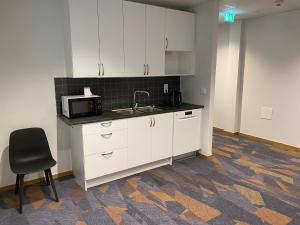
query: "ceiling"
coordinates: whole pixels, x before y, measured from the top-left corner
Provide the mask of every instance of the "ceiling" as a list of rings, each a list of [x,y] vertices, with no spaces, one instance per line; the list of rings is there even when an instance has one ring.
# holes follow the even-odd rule
[[[129,0],[131,1],[145,3],[153,5],[161,6],[171,8],[184,10],[189,9],[203,2],[208,1],[206,0]]]
[[[266,15],[276,13],[294,10],[296,9],[300,9],[300,0],[220,0],[220,16],[229,5],[236,14],[237,19],[241,19],[257,17]],[[155,5],[184,10],[187,10],[203,2],[212,0],[130,0],[132,1],[151,4],[151,5]],[[276,1],[283,1],[282,6],[276,6]]]
[[[231,11],[235,11],[237,19],[241,19],[257,17],[266,15],[271,14],[289,11],[297,9],[300,9],[300,0],[220,0],[220,12],[221,16],[223,11],[224,13],[224,9],[232,8]],[[282,2],[281,6],[277,6],[276,2],[277,3],[279,3]]]

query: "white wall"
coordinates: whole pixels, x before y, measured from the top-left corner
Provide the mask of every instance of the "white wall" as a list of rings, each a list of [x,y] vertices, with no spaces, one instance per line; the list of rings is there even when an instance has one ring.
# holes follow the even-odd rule
[[[59,0],[28,0],[24,1],[14,0],[1,0],[0,7],[0,28],[1,32],[0,39],[0,110],[1,114],[0,119],[0,187],[15,183],[15,178],[10,171],[8,160],[8,148],[10,132],[16,129],[36,126],[44,128],[46,132],[54,158],[58,160],[58,166],[53,169],[54,174],[61,172],[71,170],[69,146],[63,141],[68,139],[63,130],[65,125],[56,120],[55,92],[54,87],[54,76],[65,76],[64,47],[63,8],[63,1]],[[26,178],[34,178],[42,174],[36,174]],[[57,133],[57,125],[59,128],[60,133]]]
[[[230,132],[239,132],[239,117],[241,105],[240,101],[241,95],[240,83],[241,75],[240,61],[241,55],[242,21],[237,21],[233,24],[220,24],[218,43],[217,61],[216,84],[215,102],[214,119],[214,127],[220,128]]]
[[[219,25],[218,36],[218,43],[217,56],[216,79],[215,89],[214,118],[214,127],[220,128],[224,129],[225,125],[224,124],[224,113],[223,113],[227,107],[227,103],[224,99],[226,95],[225,86],[223,81],[227,74],[228,66],[229,41],[229,37],[230,25],[228,24],[221,24]]]
[[[248,20],[246,23],[246,47],[243,96],[242,111],[241,132],[267,139],[295,146],[300,148],[300,134],[299,130],[300,124],[300,45],[300,28],[299,24],[300,18],[300,11],[286,13]],[[260,119],[260,111],[262,106],[272,107],[274,110],[273,120],[264,120]]]
[[[201,4],[194,10],[197,16],[196,27],[196,75],[192,77],[186,77],[181,79],[181,88],[183,95],[183,100],[186,102],[204,105],[202,124],[202,145],[201,154],[208,156],[212,155],[212,134],[214,101],[215,85],[216,56],[217,44],[218,16],[219,7],[218,0],[211,0]],[[207,92],[206,94],[201,94],[201,88],[205,88]]]

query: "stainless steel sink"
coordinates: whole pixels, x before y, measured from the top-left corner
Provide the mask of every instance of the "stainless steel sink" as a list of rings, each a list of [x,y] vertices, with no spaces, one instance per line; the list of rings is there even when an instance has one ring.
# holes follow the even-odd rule
[[[131,108],[127,108],[125,109],[119,109],[113,110],[111,111],[118,113],[118,114],[127,115],[131,115],[144,113],[141,111],[135,110]]]
[[[159,112],[164,110],[157,108],[154,106],[146,106],[144,107],[140,107],[136,110],[147,113],[150,112]]]

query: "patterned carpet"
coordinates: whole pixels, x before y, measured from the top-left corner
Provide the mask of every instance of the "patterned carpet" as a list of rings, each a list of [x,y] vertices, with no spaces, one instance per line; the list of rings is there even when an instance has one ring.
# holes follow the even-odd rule
[[[207,224],[222,225],[258,225],[262,224],[283,225],[300,225],[300,153],[279,150],[271,146],[256,142],[240,137],[231,137],[217,133],[214,137],[214,155],[211,159],[193,158],[177,162],[172,166],[168,166],[123,179],[98,187],[92,188],[87,192],[82,191],[75,183],[72,177],[63,179],[56,182],[61,201],[55,204],[49,196],[49,188],[45,186],[31,186],[26,188],[26,198],[23,215],[19,215],[15,209],[16,205],[16,198],[12,192],[0,193],[0,225],[86,225],[109,225],[113,224],[124,225],[178,225],[203,225]]]

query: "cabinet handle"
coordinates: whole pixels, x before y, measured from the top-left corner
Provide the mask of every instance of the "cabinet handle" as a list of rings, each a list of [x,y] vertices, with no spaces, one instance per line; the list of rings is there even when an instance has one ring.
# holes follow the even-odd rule
[[[155,122],[155,117],[153,117],[154,122],[153,127],[155,127],[156,121]]]
[[[105,123],[101,123],[100,122],[101,126],[106,127],[110,127],[112,124],[112,122],[103,122]]]
[[[149,64],[147,64],[147,75],[149,75]]]
[[[102,76],[104,76],[105,72],[104,65],[102,62]]]
[[[113,151],[108,152],[102,153],[101,154],[102,156],[107,159],[111,158],[111,157],[113,153]]]
[[[101,71],[100,65],[98,62],[98,76],[102,75],[101,74],[101,72],[100,69]]]
[[[153,124],[152,117],[149,117],[150,121],[151,121],[150,126],[151,128]]]
[[[146,75],[146,64],[144,64],[144,75]]]
[[[168,38],[166,38],[166,49],[168,49],[168,47],[169,43]]]
[[[101,135],[103,138],[108,139],[112,137],[112,133],[108,133],[110,134],[101,134]]]

